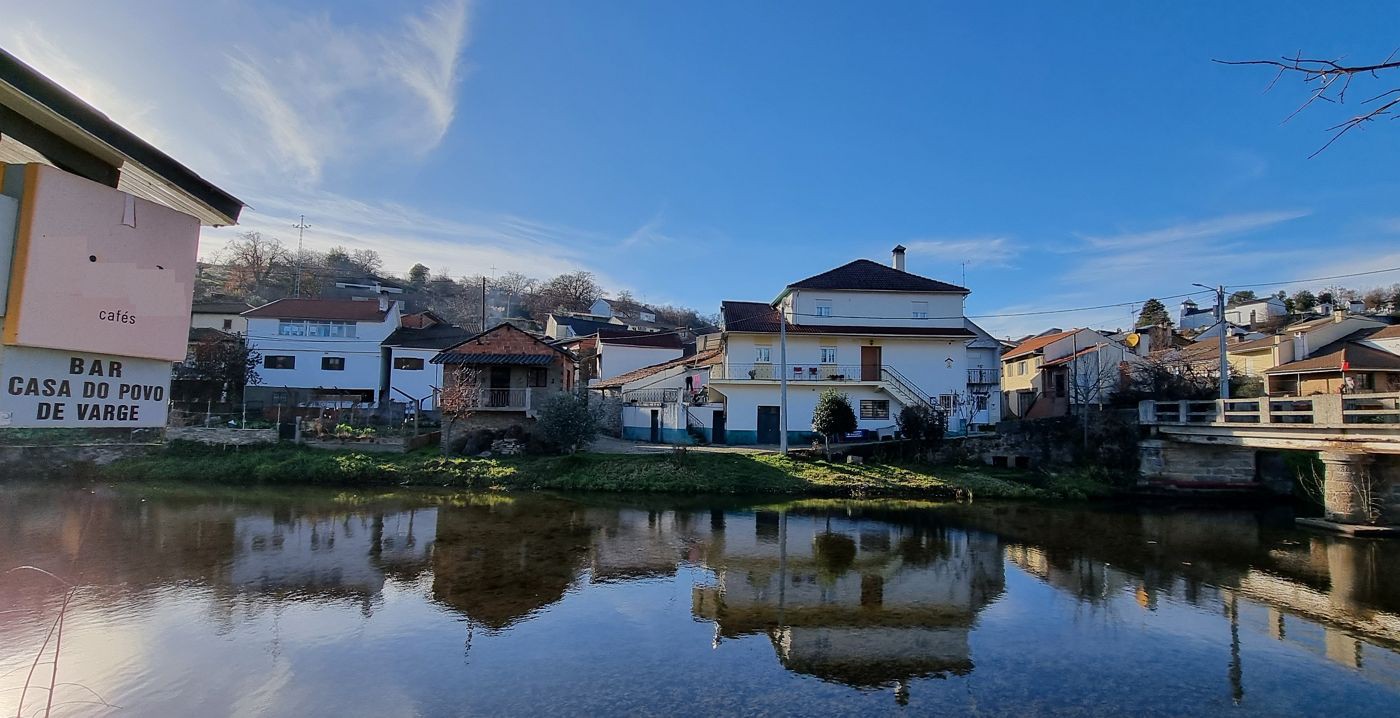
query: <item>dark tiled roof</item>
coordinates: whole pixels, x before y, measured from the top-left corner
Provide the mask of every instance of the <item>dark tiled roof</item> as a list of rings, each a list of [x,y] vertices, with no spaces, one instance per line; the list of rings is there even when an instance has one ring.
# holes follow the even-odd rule
[[[1400,325],[1393,325],[1380,330],[1370,336],[1371,339],[1393,339],[1400,338]]]
[[[672,360],[645,367],[613,377],[603,381],[590,383],[592,389],[619,388],[626,384],[661,372],[675,367],[686,366],[705,367],[717,364],[722,353],[720,349],[713,349],[690,356]]]
[[[443,349],[460,343],[470,338],[475,333],[453,325],[437,324],[422,329],[407,327],[401,327],[389,335],[380,345],[419,349]]]
[[[245,312],[244,316],[252,318],[268,318],[347,321],[382,321],[387,313],[379,310],[377,301],[367,301],[323,299],[284,298]]]
[[[795,324],[787,323],[787,332],[795,334],[812,334],[827,335],[846,334],[869,335],[976,337],[975,333],[965,327],[932,327],[831,325]],[[779,329],[779,312],[769,304],[758,302],[725,301],[721,307],[722,322],[726,331],[756,333],[777,333]]]
[[[190,328],[188,335],[188,343],[195,343],[235,342],[239,340],[239,336],[211,328]]]
[[[570,327],[576,335],[588,335],[609,328],[616,330],[622,329],[619,325],[606,322],[565,315],[553,314],[552,316],[557,324]]]
[[[473,353],[457,353],[443,352],[432,358],[432,363],[455,365],[499,365],[522,366],[545,366],[551,364],[557,357],[544,354],[495,354]]]
[[[684,346],[680,336],[672,332],[650,333],[643,332],[639,333],[611,334],[600,331],[599,335],[603,344],[645,347],[658,347],[679,349]]]
[[[788,285],[789,289],[860,290],[871,291],[947,292],[970,293],[966,288],[902,271],[867,259],[860,259]]]
[[[250,304],[242,301],[232,300],[224,300],[220,301],[209,301],[193,302],[191,310],[192,314],[241,314],[253,308]]]

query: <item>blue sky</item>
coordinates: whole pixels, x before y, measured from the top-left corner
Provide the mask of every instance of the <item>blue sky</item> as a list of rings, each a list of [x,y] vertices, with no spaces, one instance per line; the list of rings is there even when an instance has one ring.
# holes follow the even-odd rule
[[[1287,77],[1266,94],[1270,71],[1214,65],[1210,59],[1271,57],[1290,52],[1376,62],[1400,46],[1400,6],[1377,3],[1330,13],[1304,3],[748,3],[564,2],[221,2],[139,2],[108,7],[61,1],[6,9],[0,44],[252,204],[243,225],[295,241],[289,226],[305,212],[310,246],[373,247],[399,272],[418,261],[453,274],[594,270],[610,288],[714,311],[722,298],[770,299],[783,284],[858,257],[884,260],[897,242],[910,247],[909,270],[957,283],[966,259],[971,314],[995,314],[1126,301],[1190,291],[1190,282],[1242,284],[1400,266],[1400,218],[1394,162],[1400,130],[1379,123],[1308,159],[1356,102],[1391,85],[1367,84],[1345,107],[1317,106],[1284,123],[1306,96],[1300,83]],[[997,334],[1020,334],[1053,325],[1127,325],[1128,309],[1056,316],[989,318],[982,322]],[[205,253],[215,251],[231,230],[206,231]],[[1400,282],[1398,273],[1351,282],[1358,285]]]

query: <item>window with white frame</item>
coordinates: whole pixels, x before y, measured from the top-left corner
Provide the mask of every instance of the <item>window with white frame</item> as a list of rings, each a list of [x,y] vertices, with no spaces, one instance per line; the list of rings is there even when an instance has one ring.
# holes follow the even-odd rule
[[[889,400],[861,400],[859,404],[861,419],[888,419],[890,415],[889,404]]]
[[[929,318],[927,301],[913,301],[912,304],[911,317],[914,319],[927,319]]]
[[[837,347],[833,346],[822,346],[820,349],[820,362],[823,364],[837,364]]]
[[[755,363],[771,363],[771,346],[765,345],[760,345],[755,347]]]
[[[354,338],[356,334],[356,322],[349,322],[310,320],[279,320],[278,334],[284,336],[302,336],[324,338]]]
[[[832,316],[832,301],[829,299],[817,299],[815,303],[815,314],[819,317],[828,317]]]

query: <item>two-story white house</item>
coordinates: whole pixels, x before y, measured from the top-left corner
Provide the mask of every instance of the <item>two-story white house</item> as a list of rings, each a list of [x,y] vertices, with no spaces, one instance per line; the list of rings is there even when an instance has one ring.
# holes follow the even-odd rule
[[[772,303],[731,301],[722,303],[722,358],[710,370],[708,391],[721,397],[725,407],[713,431],[717,442],[736,444],[774,444],[780,439],[781,326],[785,325],[789,441],[798,442],[811,438],[811,419],[819,394],[834,386],[846,394],[857,414],[859,428],[885,436],[894,433],[899,410],[906,405],[938,405],[948,413],[950,433],[964,433],[971,425],[991,423],[1000,418],[999,343],[964,316],[965,288],[906,272],[904,247],[895,247],[891,266],[863,259],[787,285]]]
[[[431,363],[432,358],[445,349],[459,344],[477,333],[452,324],[432,311],[424,311],[400,316],[400,326],[382,342],[381,395],[385,400],[420,407],[424,411],[437,411],[440,392],[445,383],[443,365]]]
[[[284,298],[243,313],[248,322],[248,344],[261,355],[257,372],[261,383],[246,388],[245,400],[264,406],[344,408],[353,404],[373,404],[379,401],[383,375],[382,342],[400,326],[401,305],[381,294],[377,300]]]

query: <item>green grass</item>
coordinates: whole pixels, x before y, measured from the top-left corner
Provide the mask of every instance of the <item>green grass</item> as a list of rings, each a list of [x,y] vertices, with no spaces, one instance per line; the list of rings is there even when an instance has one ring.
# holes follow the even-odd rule
[[[1107,485],[1084,473],[1045,475],[1013,470],[900,464],[850,465],[798,460],[770,454],[690,453],[679,459],[668,455],[579,454],[574,456],[446,459],[427,450],[403,455],[321,451],[286,446],[228,451],[177,444],[159,455],[122,461],[100,469],[102,479],[168,482],[199,482],[228,485],[439,486],[477,490],[515,490],[657,492],[699,494],[771,494],[846,497],[903,497],[939,500],[970,498],[1023,499],[1083,499],[1110,494]]]

